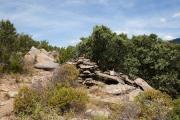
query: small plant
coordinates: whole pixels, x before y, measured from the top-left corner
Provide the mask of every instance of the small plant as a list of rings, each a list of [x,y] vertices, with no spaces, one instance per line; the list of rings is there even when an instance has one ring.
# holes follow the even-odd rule
[[[16,55],[12,55],[10,59],[10,68],[12,71],[12,72],[16,73],[24,71],[23,70],[23,63],[22,65],[23,62],[22,57],[18,54],[14,54]]]
[[[91,119],[93,120],[110,120],[106,117],[102,116],[97,116],[93,118]]]
[[[52,81],[53,81],[53,84],[58,85],[56,84],[60,84],[59,83],[64,85],[67,86],[74,86],[76,85],[76,81],[75,81],[77,78],[79,74],[79,72],[74,65],[66,64],[63,65],[57,69],[54,73]]]
[[[140,106],[141,110],[141,114],[140,118],[142,119],[155,120],[167,120],[169,116],[169,114],[171,111],[173,106],[172,105],[172,101],[170,97],[170,96],[165,93],[163,93],[157,90],[148,90],[150,91],[146,91],[142,93],[138,96],[137,95],[135,102],[136,100],[136,103]]]
[[[49,100],[49,105],[53,107],[58,109],[60,112],[64,113],[68,111],[73,110],[75,112],[79,112],[85,109],[86,102],[88,101],[88,98],[85,92],[80,89],[77,89],[69,87],[57,87],[54,92],[54,93],[50,99]]]
[[[15,113],[21,115],[28,114],[32,114],[36,108],[36,102],[37,96],[35,92],[29,88],[28,87],[24,87],[19,90],[19,94],[17,95],[15,99],[14,106]]]
[[[180,120],[180,98],[177,98],[179,99],[175,99],[173,102],[173,106],[174,105],[171,117],[171,120]]]
[[[111,120],[137,120],[139,115],[141,111],[139,107],[136,103],[132,102],[122,102],[124,103],[117,104],[113,104],[111,105],[112,115],[110,117]]]

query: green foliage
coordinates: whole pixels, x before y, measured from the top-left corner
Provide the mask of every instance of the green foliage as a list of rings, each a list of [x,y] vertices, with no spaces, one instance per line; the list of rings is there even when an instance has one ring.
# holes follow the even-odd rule
[[[149,84],[158,89],[166,92],[172,96],[172,97],[176,97],[180,95],[180,87],[179,89],[180,83],[180,46],[179,44],[175,44],[168,42],[162,41],[156,34],[144,35],[134,36],[129,40],[126,34],[118,34],[114,33],[108,28],[104,26],[94,26],[93,32],[90,36],[86,38],[82,38],[82,41],[78,45],[78,55],[83,56],[90,58],[94,61],[97,62],[101,69],[113,69],[117,71],[123,72],[132,76],[138,76],[142,78],[146,79]]]
[[[173,106],[173,111],[171,116],[171,120],[180,120],[180,98],[176,99],[173,101],[174,108]]]
[[[14,46],[17,34],[16,36],[16,30],[13,25],[14,24],[10,23],[11,22],[7,20],[7,21],[2,20],[0,23],[0,63],[8,64],[8,62],[9,58],[13,51]]]
[[[8,20],[6,21],[2,20],[1,22],[0,20],[0,48],[5,49],[7,49],[8,52],[12,52],[15,46],[15,42],[17,35],[16,30],[13,24]]]
[[[17,40],[16,43],[16,49],[14,50],[21,52],[22,52],[23,55],[27,53],[30,49],[32,46],[38,47],[40,43],[38,41],[34,41],[31,37],[31,36],[24,34],[18,34]]]
[[[49,45],[47,41],[43,41],[39,42],[32,39],[31,36],[24,34],[20,34],[16,33],[16,29],[12,23],[8,20],[1,20],[0,23],[0,57],[1,71],[4,72],[21,72],[22,70],[22,64],[19,63],[23,61],[17,61],[20,60],[20,56],[18,55],[17,57],[17,53],[21,53],[22,57],[23,56],[29,51],[32,46],[34,46],[38,48],[43,48],[47,50],[60,49],[56,47],[54,47]]]
[[[65,112],[70,110],[70,109],[76,112],[79,111],[80,111],[84,110],[86,102],[88,101],[88,98],[86,94],[81,89],[77,89],[69,87],[65,87],[59,86],[61,87],[57,87],[53,93],[53,94],[49,101],[49,105],[54,107],[58,109],[61,112]]]
[[[91,119],[93,120],[110,120],[106,117],[102,116],[97,116],[93,118]]]
[[[77,55],[77,51],[76,47],[70,46],[66,47],[68,48],[61,48],[59,51],[59,56],[60,54],[59,59],[59,63],[61,64],[68,61],[69,60],[75,58]]]
[[[159,120],[168,120],[169,118],[169,116],[173,107],[172,105],[172,101],[170,97],[166,94],[156,90],[148,90],[150,91],[146,91],[142,93],[136,97],[136,103],[140,106],[141,110],[141,112],[142,112],[140,117],[141,119],[156,120],[156,119]]]
[[[111,106],[112,113],[110,117],[110,120],[138,120],[139,116],[141,113],[140,107],[135,103],[133,102],[123,102],[123,103],[112,105]]]
[[[46,40],[42,40],[44,41],[40,41],[38,45],[38,48],[42,48],[48,51],[50,50],[57,49],[57,47],[54,47],[50,45],[49,44]]]
[[[12,70],[12,72],[16,73],[20,72],[19,73],[23,71],[23,59],[21,55],[16,53],[17,54],[12,55],[10,59],[10,70]]]
[[[53,79],[51,80],[53,80],[53,84],[58,85],[56,84],[60,84],[66,86],[76,86],[76,81],[75,81],[77,78],[79,74],[79,70],[73,65],[67,64],[65,64],[63,65],[57,69],[56,70],[53,75]]]
[[[65,117],[69,116],[70,118],[70,113],[81,113],[86,108],[86,104],[88,101],[88,97],[86,93],[87,92],[82,89],[78,88],[80,89],[75,88],[75,80],[77,77],[79,73],[75,66],[67,64],[64,64],[58,69],[57,70],[54,75],[56,75],[52,78],[51,85],[49,82],[48,86],[35,88],[32,90],[29,88],[25,87],[21,88],[18,95],[15,99],[14,106],[16,115],[20,116],[20,118],[24,118],[23,117],[35,120],[44,119],[44,114],[47,114],[48,120],[50,116],[59,118],[58,114],[59,114],[63,114]],[[57,114],[53,114],[56,116],[51,116],[51,114],[52,110],[53,111]]]
[[[37,104],[36,99],[37,101],[37,96],[36,92],[30,89],[31,88],[24,87],[20,89],[18,94],[16,98],[15,97],[14,106],[14,110],[16,114],[22,115],[31,114],[35,111],[36,107],[36,102]]]

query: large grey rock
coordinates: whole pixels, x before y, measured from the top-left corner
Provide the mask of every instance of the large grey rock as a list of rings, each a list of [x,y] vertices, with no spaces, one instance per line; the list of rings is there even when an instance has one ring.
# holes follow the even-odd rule
[[[59,66],[58,63],[55,63],[55,59],[53,57],[53,53],[55,54],[53,51],[52,55],[51,52],[48,52],[44,49],[40,49],[40,50],[34,47],[32,47],[29,52],[25,55],[24,60],[24,62],[28,65],[32,65],[33,67],[33,64],[35,68],[49,70],[57,68]]]
[[[58,63],[50,62],[43,62],[41,63],[37,63],[33,66],[36,68],[41,69],[49,70],[53,69],[58,68],[59,64]]]
[[[50,62],[54,62],[54,59],[48,56],[44,53],[40,53],[36,55],[36,61],[37,63]]]
[[[144,92],[140,89],[136,89],[132,91],[128,94],[129,101],[134,101],[134,98],[140,94],[142,92]]]
[[[134,80],[134,83],[141,87],[144,91],[151,89],[153,89],[146,81],[141,78],[138,78]]]
[[[87,70],[82,73],[86,74],[88,74],[92,73],[88,70]]]
[[[78,66],[82,69],[89,69],[95,67],[91,65],[86,65],[80,64],[80,66]]]
[[[136,89],[135,87],[125,84],[117,84],[115,85],[105,85],[103,89],[104,92],[110,94],[116,95],[127,94],[132,91]]]
[[[24,57],[24,63],[27,65],[33,65],[35,63],[36,59],[36,55],[40,53],[40,52],[41,51],[33,46],[30,50]]]

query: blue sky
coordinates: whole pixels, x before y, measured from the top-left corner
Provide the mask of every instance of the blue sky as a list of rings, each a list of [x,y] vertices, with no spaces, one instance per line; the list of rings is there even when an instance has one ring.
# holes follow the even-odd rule
[[[13,22],[17,29],[17,32],[22,33],[30,34],[34,39],[41,40],[47,40],[50,44],[60,46],[74,45],[79,42],[79,38],[81,37],[90,35],[94,25],[105,25],[109,27],[113,31],[119,33],[123,32],[128,34],[130,36],[140,34],[144,34],[155,33],[166,40],[178,37],[180,37],[180,0],[0,0],[0,19],[8,19]]]

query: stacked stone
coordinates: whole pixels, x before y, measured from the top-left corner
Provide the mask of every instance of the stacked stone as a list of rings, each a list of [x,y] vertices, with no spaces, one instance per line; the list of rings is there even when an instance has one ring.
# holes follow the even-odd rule
[[[96,83],[95,78],[96,76],[95,71],[99,70],[98,69],[98,67],[96,63],[95,62],[91,62],[90,59],[86,59],[83,57],[79,57],[78,61],[76,63],[76,67],[79,69],[80,73],[79,78],[78,76],[78,81],[83,84],[86,84],[87,86],[91,86],[95,84]]]

